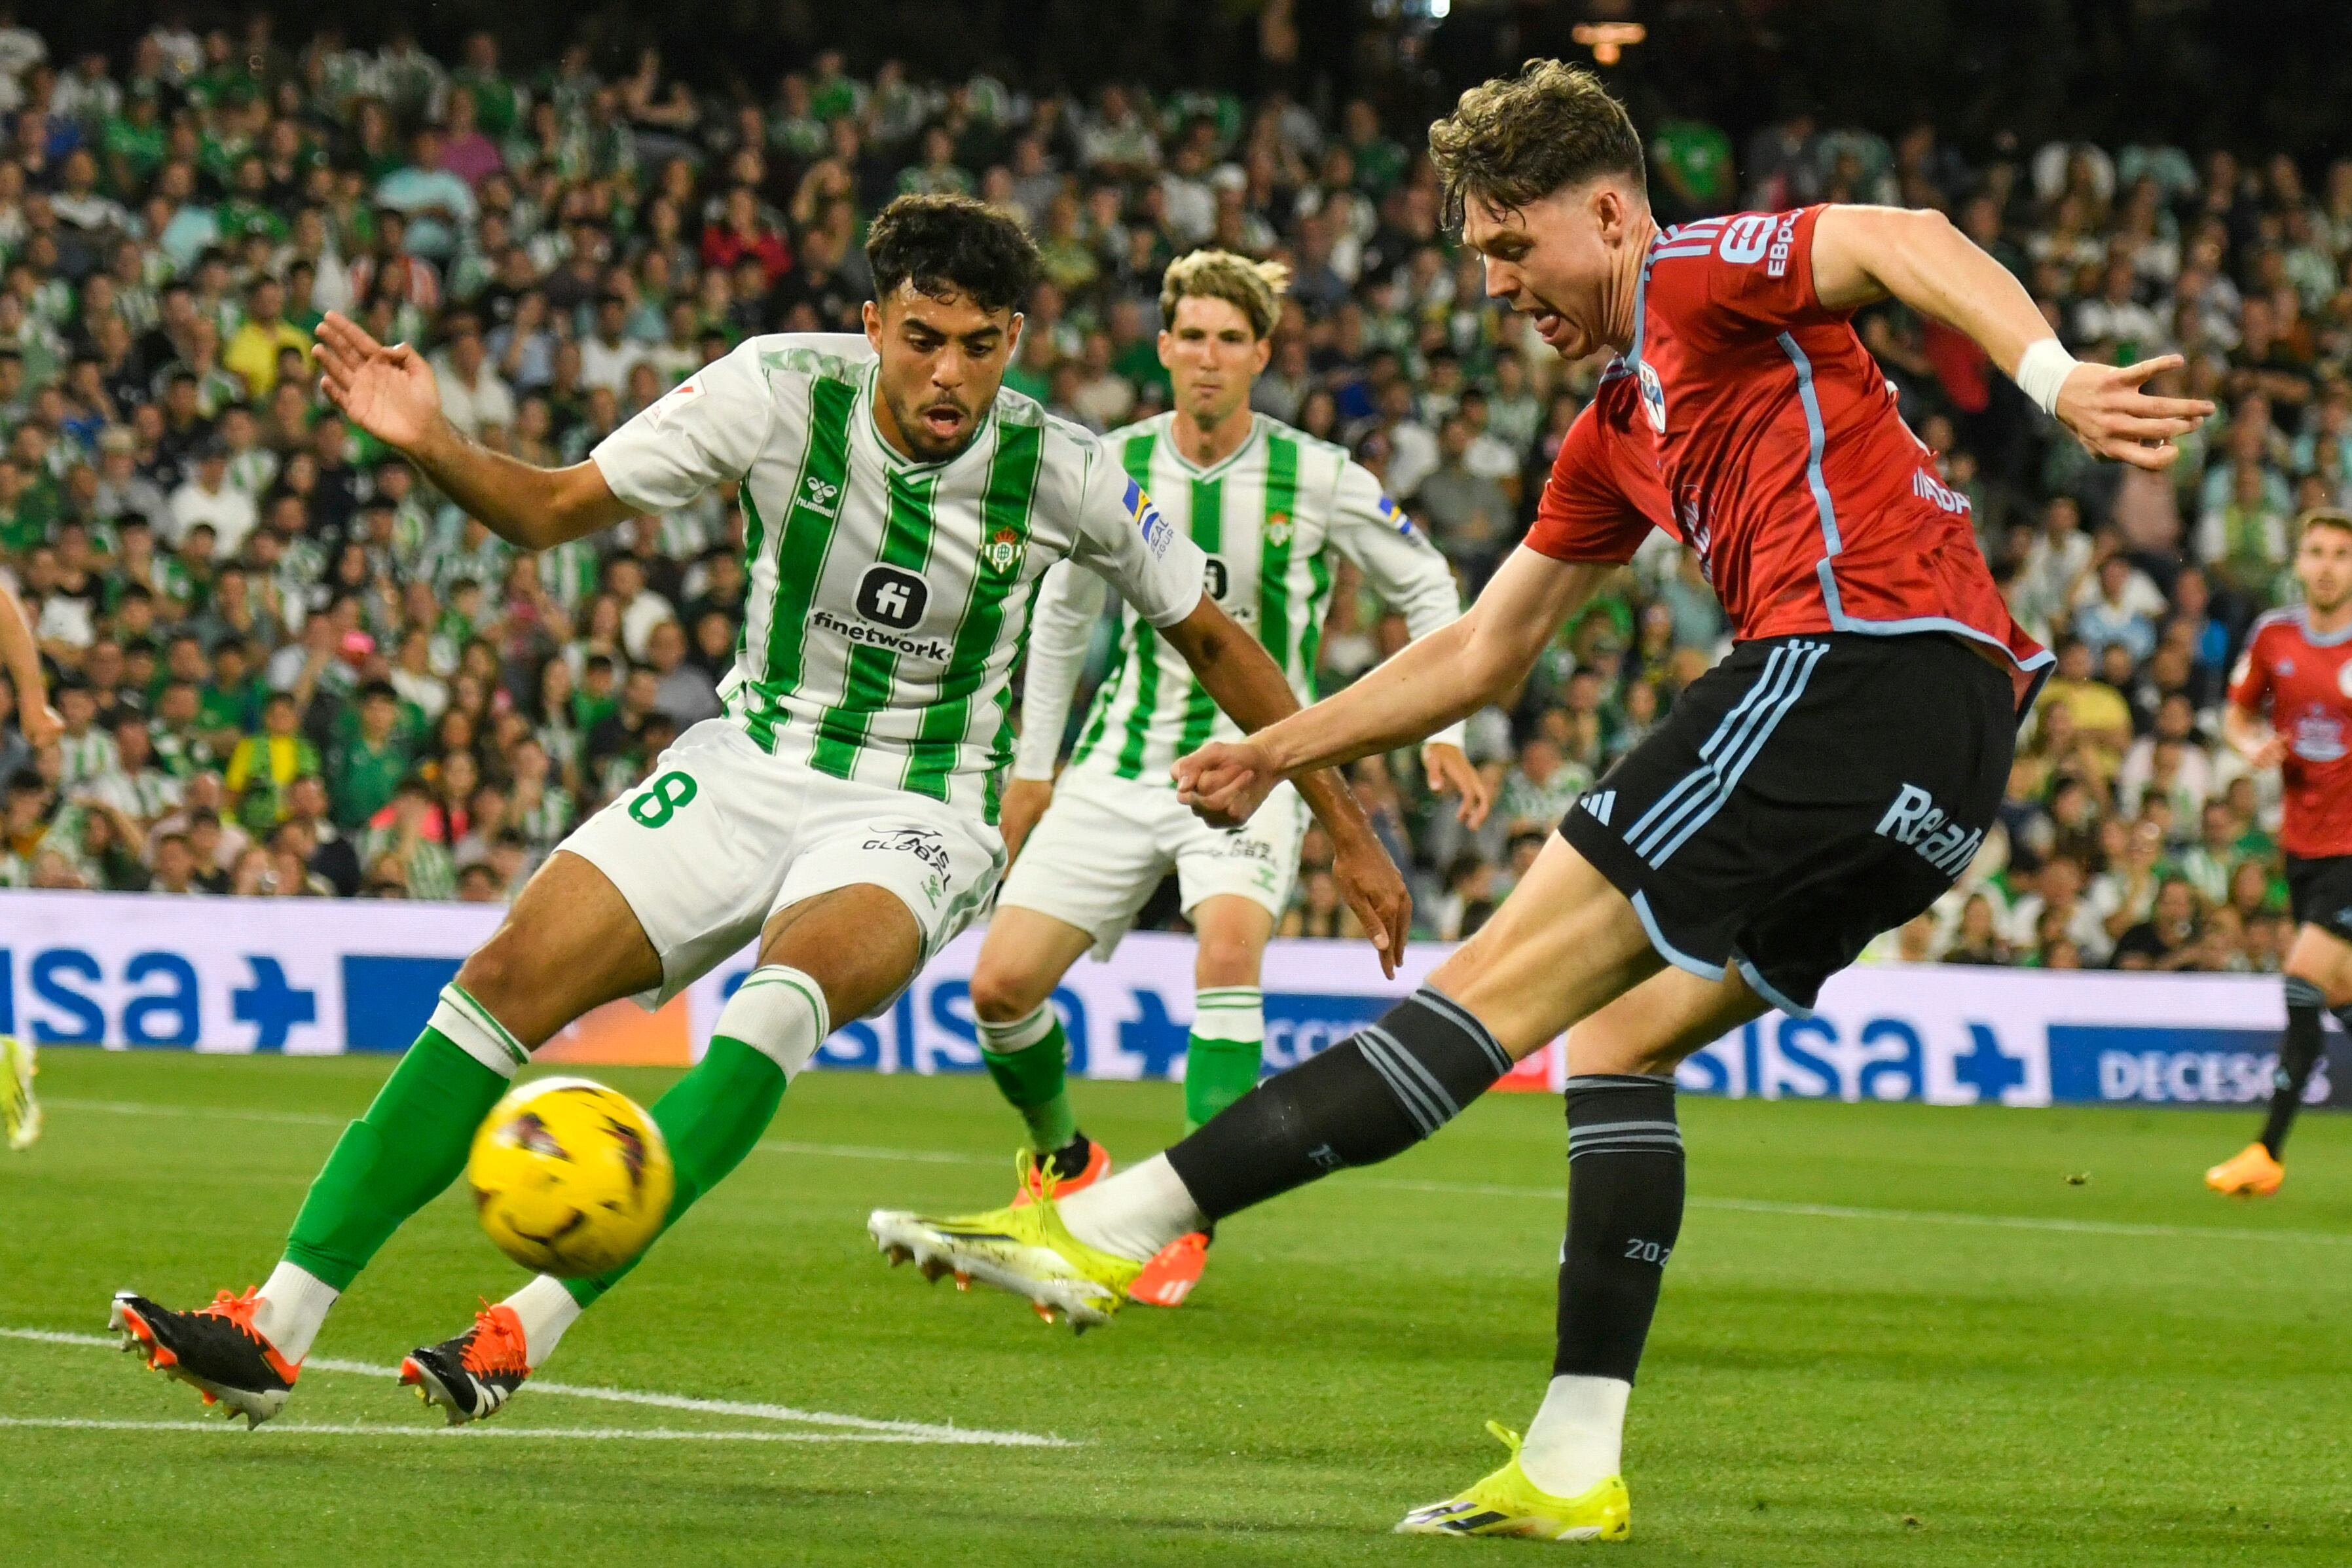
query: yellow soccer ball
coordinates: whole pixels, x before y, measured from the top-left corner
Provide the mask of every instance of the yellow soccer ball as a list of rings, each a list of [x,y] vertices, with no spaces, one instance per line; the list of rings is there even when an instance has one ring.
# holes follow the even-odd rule
[[[674,1189],[673,1166],[660,1132],[647,1113],[625,1095],[583,1077],[540,1079],[512,1090],[494,1106],[472,1142],[467,1173],[483,1229],[504,1253],[527,1269],[567,1279],[600,1274],[632,1260],[655,1238],[667,1211]]]

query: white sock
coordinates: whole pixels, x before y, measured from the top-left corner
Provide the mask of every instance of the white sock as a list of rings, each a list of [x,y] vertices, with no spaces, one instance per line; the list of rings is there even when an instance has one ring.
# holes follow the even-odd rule
[[[1073,1235],[1088,1245],[1139,1262],[1148,1260],[1168,1244],[1191,1232],[1205,1228],[1208,1221],[1163,1154],[1092,1185],[1058,1202],[1060,1215]]]
[[[526,1362],[535,1371],[554,1350],[562,1336],[584,1312],[561,1281],[542,1274],[533,1279],[500,1303],[513,1310],[522,1324],[526,1343]]]
[[[253,1324],[288,1361],[299,1364],[306,1356],[327,1314],[341,1292],[299,1266],[280,1260],[261,1288]]]
[[[806,1065],[830,1030],[829,1010],[821,987],[803,971],[783,965],[762,965],[752,971],[723,1006],[713,1032],[740,1041],[771,1057],[783,1071],[788,1082]]]
[[[1262,988],[1254,985],[1202,988],[1197,991],[1195,1017],[1190,1032],[1199,1039],[1261,1043],[1265,1040]]]
[[[1058,1019],[1050,1001],[1041,1004],[1030,1013],[1018,1019],[999,1024],[983,1019],[975,1019],[979,1039],[984,1050],[999,1055],[1010,1054],[1043,1040]]]
[[[1559,1498],[1575,1498],[1606,1479],[1622,1473],[1622,1437],[1631,1385],[1623,1380],[1592,1375],[1563,1375],[1553,1378],[1517,1456],[1523,1471],[1538,1488]]]

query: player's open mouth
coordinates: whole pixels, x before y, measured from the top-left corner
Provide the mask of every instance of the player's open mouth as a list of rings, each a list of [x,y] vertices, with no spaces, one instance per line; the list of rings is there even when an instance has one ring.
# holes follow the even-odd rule
[[[932,435],[940,437],[951,437],[960,432],[965,421],[964,411],[953,404],[939,404],[925,410],[921,416],[921,422]]]
[[[1538,336],[1556,350],[1561,349],[1571,335],[1571,330],[1559,313],[1542,308],[1534,314],[1534,325]]]

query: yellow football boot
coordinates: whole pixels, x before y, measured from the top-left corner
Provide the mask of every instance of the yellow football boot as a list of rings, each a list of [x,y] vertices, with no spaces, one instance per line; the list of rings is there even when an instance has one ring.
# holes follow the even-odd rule
[[[1049,1323],[1059,1312],[1077,1333],[1108,1322],[1122,1304],[1143,1263],[1098,1249],[1076,1239],[1063,1223],[1048,1181],[1039,1200],[969,1216],[936,1219],[906,1211],[875,1210],[869,1218],[868,1232],[894,1265],[913,1260],[929,1281],[952,1274],[962,1290],[974,1279],[1025,1298]],[[1024,1150],[1021,1173],[1024,1188],[1028,1187],[1028,1155]]]
[[[42,1125],[41,1109],[34,1092],[33,1081],[38,1071],[35,1046],[14,1036],[0,1036],[0,1135],[8,1149],[17,1152],[27,1148],[38,1138]]]
[[[1542,1491],[1526,1476],[1519,1463],[1520,1435],[1491,1420],[1486,1427],[1510,1449],[1509,1461],[1452,1499],[1414,1509],[1394,1528],[1397,1533],[1514,1537],[1558,1542],[1622,1542],[1630,1539],[1630,1502],[1622,1477],[1611,1476],[1575,1498],[1562,1498]]]

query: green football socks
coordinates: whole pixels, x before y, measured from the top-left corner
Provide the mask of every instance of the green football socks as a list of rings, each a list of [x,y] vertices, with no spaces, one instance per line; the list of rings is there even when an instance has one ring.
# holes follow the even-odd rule
[[[313,1183],[294,1224],[284,1258],[339,1291],[347,1286],[404,1221],[451,1184],[461,1174],[477,1128],[528,1052],[455,983],[445,988],[431,1022],[404,1054],[364,1115],[348,1125]]]
[[[1049,1000],[1024,1019],[1002,1025],[980,1020],[979,1034],[983,1062],[1001,1093],[1021,1114],[1027,1128],[1031,1148],[1042,1157],[1069,1144],[1076,1133],[1076,1118],[1066,1092],[1067,1040],[1059,1018]]]
[[[1197,994],[1195,1021],[1190,1037],[1184,1085],[1187,1136],[1256,1085],[1260,1073],[1265,1033],[1262,988],[1254,986],[1202,988]]]
[[[673,1197],[663,1224],[664,1234],[696,1202],[734,1169],[757,1144],[777,1112],[791,1078],[811,1059],[829,1030],[828,1006],[818,983],[801,970],[771,964],[753,970],[724,1007],[704,1059],[658,1099],[649,1112],[669,1151],[675,1176]],[[639,1257],[602,1275],[562,1282],[583,1307],[593,1304],[643,1260]]]

